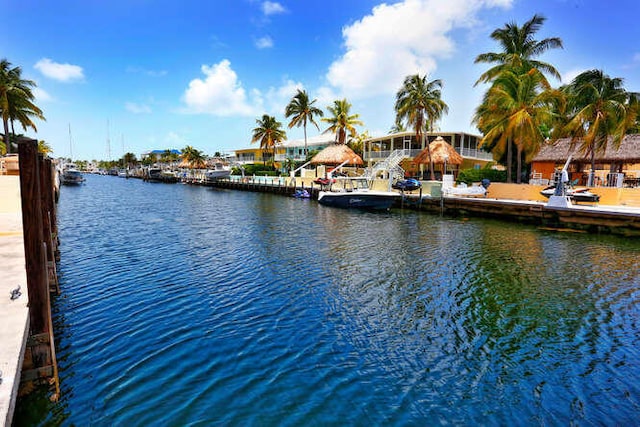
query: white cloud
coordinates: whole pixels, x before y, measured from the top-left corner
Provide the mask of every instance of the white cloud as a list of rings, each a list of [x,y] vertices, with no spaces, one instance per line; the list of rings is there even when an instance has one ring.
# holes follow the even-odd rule
[[[35,87],[32,91],[37,101],[37,103],[42,102],[48,102],[53,100],[53,99],[49,93],[48,93],[43,89],[39,87]]]
[[[273,41],[270,36],[265,36],[256,40],[255,44],[258,49],[264,49],[273,47]]]
[[[205,76],[204,79],[196,78],[191,81],[183,96],[183,100],[187,107],[186,112],[193,113],[201,113],[219,116],[250,116],[255,114],[255,110],[248,101],[246,92],[232,68],[229,60],[224,59],[220,63],[210,66],[202,65],[201,70]]]
[[[140,104],[132,102],[126,102],[125,106],[126,110],[132,113],[137,114],[150,114],[152,111],[150,107],[148,105],[144,104]]]
[[[277,14],[285,13],[286,9],[281,4],[277,2],[266,1],[262,3],[262,9],[263,13],[267,16]]]
[[[432,76],[436,70],[438,60],[449,57],[455,52],[455,44],[450,33],[456,28],[470,28],[477,24],[476,15],[480,9],[492,7],[509,7],[513,0],[406,0],[402,2],[390,5],[384,3],[374,7],[371,13],[343,29],[343,35],[346,52],[337,60],[331,64],[326,75],[328,83],[339,92],[348,97],[366,97],[382,94],[395,93],[406,75],[418,73]]]
[[[268,114],[273,115],[279,120],[284,119],[284,111],[287,105],[296,93],[298,89],[304,89],[302,83],[288,79],[279,87],[270,87],[265,94],[266,101],[265,103]]]
[[[80,81],[84,79],[83,68],[77,65],[57,63],[48,58],[43,58],[36,63],[34,67],[46,77],[63,82]]]
[[[163,139],[163,141],[166,145],[174,147],[182,147],[186,145],[187,145],[188,141],[185,137],[174,132],[169,132]]]

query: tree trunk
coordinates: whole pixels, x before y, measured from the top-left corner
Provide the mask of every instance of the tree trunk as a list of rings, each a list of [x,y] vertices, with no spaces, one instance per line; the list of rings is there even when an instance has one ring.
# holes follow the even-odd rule
[[[3,118],[4,132],[4,139],[6,151],[7,154],[11,153],[11,144],[9,132],[8,119]]]
[[[516,182],[521,185],[522,179],[521,181],[522,173],[522,148],[521,144],[516,144],[517,150],[517,173]]]
[[[304,132],[304,137],[305,143],[304,148],[304,152],[305,162],[308,153],[307,142],[307,141],[306,122],[303,128]]]
[[[595,175],[595,150],[592,144],[591,151],[591,170],[590,172],[588,181],[587,186],[592,186],[594,185]]]
[[[512,183],[512,147],[511,138],[507,139],[507,181],[508,183]]]

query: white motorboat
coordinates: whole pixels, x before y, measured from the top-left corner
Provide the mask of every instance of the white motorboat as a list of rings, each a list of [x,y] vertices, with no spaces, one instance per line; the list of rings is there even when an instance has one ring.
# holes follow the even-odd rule
[[[231,173],[231,167],[228,165],[221,162],[217,162],[213,164],[213,168],[207,170],[204,175],[206,181],[214,181],[219,179],[228,178]]]
[[[60,178],[60,182],[64,185],[80,185],[84,183],[85,179],[82,173],[73,165],[69,165],[64,168]]]
[[[330,185],[324,186],[322,191],[319,192],[318,199],[318,203],[328,206],[377,210],[387,210],[402,197],[400,193],[392,191],[386,191],[372,190],[370,187],[370,181],[364,177],[337,177],[332,179]]]

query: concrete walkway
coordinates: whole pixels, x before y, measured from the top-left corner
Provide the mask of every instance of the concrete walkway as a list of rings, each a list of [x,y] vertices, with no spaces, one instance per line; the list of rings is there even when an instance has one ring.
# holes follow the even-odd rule
[[[20,375],[28,331],[29,321],[27,284],[24,247],[19,176],[0,176],[0,331],[0,423],[7,426],[11,426],[20,379]],[[15,299],[11,299],[11,291],[19,287],[21,295]]]

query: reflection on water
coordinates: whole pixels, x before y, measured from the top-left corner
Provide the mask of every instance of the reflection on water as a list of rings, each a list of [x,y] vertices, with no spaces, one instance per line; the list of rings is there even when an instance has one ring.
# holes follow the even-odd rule
[[[62,259],[60,267],[62,294],[54,304],[63,399],[47,413],[21,408],[21,415],[79,425],[219,424],[224,425],[589,424],[630,425],[640,417],[640,354],[638,242],[609,237],[545,232],[524,226],[481,220],[453,220],[413,212],[369,213],[328,208],[307,200],[177,185],[163,185],[106,177],[90,177],[86,186],[62,192],[59,211]]]

